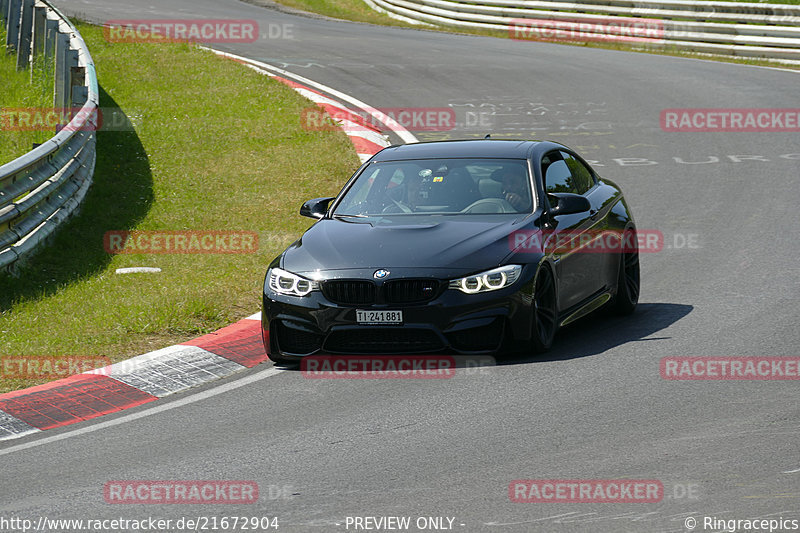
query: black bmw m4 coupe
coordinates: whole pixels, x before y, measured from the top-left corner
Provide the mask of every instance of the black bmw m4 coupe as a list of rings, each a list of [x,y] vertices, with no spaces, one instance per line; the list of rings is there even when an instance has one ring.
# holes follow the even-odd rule
[[[269,265],[263,288],[262,332],[267,355],[277,363],[293,364],[312,354],[421,354],[428,353],[487,354],[524,350],[540,353],[550,348],[558,328],[604,306],[620,314],[631,313],[637,305],[640,283],[638,242],[632,213],[618,185],[598,175],[577,153],[559,143],[486,139],[421,143],[386,147],[362,165],[336,197],[311,199],[302,206],[299,214],[319,220]]]

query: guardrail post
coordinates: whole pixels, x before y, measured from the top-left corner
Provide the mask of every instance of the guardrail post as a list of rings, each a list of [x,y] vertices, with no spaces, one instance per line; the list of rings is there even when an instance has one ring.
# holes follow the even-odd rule
[[[31,54],[31,46],[34,0],[23,0],[22,5],[20,25],[17,50],[17,59],[16,66],[17,70],[23,70],[28,66]]]
[[[88,98],[88,88],[85,84],[85,68],[83,67],[75,66],[71,68],[70,76],[71,80],[70,85],[70,106],[74,109],[82,107]],[[75,64],[77,65],[78,58],[77,55],[77,51],[75,51]]]
[[[78,54],[78,50],[67,49],[65,52],[65,69],[64,73],[65,77],[64,81],[63,106],[66,112],[72,116],[71,109],[70,111],[73,99],[73,86],[79,62]]]
[[[5,26],[7,25],[8,15],[8,10],[9,4],[8,0],[0,0],[0,18],[1,18],[4,25]]]
[[[0,13],[5,13],[10,29],[11,50],[18,52],[21,66],[31,64],[32,70],[43,68],[54,74],[53,105],[69,116],[75,128],[64,128],[51,139],[37,146],[28,153],[0,166],[0,269],[19,274],[20,265],[46,244],[60,225],[77,211],[91,184],[96,155],[94,134],[84,131],[94,131],[97,122],[98,88],[95,70],[90,54],[75,27],[47,0],[0,0]],[[86,115],[72,113],[75,108],[86,109]]]
[[[69,37],[63,33],[57,32],[55,35],[55,73],[54,96],[54,107],[57,109],[63,109],[66,107],[68,87],[67,89],[68,78],[66,75],[66,55],[69,45]]]
[[[43,6],[34,6],[33,25],[33,32],[32,55],[34,60],[44,52],[45,35],[45,29],[47,18],[47,8]]]
[[[6,50],[8,54],[17,49],[17,41],[19,37],[19,33],[21,10],[21,0],[9,0],[8,15],[8,20],[6,38]]]
[[[55,43],[55,37],[58,31],[58,23],[56,20],[46,19],[44,33],[45,38],[44,47],[44,55],[46,60],[50,60],[54,55]]]

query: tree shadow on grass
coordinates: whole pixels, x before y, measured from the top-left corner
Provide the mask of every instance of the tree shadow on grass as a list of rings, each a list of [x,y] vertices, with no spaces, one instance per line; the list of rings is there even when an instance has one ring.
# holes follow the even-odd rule
[[[0,312],[10,310],[17,302],[49,296],[75,281],[103,273],[112,258],[103,248],[103,236],[109,230],[129,230],[145,217],[153,201],[152,175],[147,155],[136,131],[132,128],[116,131],[101,129],[97,133],[97,156],[93,182],[77,214],[65,223],[55,234],[53,240],[27,261],[19,270],[17,278],[6,274],[0,275]],[[100,106],[105,116],[123,117],[130,121],[111,96],[100,87]]]

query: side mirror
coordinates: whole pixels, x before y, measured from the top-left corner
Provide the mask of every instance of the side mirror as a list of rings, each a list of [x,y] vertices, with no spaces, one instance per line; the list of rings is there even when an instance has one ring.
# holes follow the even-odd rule
[[[312,199],[307,201],[301,206],[299,214],[308,217],[316,219],[323,218],[327,211],[330,203],[335,197],[323,197]]]
[[[571,193],[548,193],[548,197],[552,200],[555,200],[555,206],[551,208],[549,214],[555,216],[580,213],[591,210],[591,204],[588,199],[583,196]]]

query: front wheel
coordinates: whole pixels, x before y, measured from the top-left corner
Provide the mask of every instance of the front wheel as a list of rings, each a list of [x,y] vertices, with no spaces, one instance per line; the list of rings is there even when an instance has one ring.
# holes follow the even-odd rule
[[[553,275],[549,267],[542,265],[537,274],[534,286],[533,305],[533,319],[531,339],[531,347],[535,353],[545,352],[551,348],[556,332],[558,328],[555,283]]]
[[[610,303],[610,308],[616,313],[620,315],[627,315],[632,313],[637,307],[640,289],[640,276],[639,255],[636,238],[637,238],[635,231],[629,230],[625,232],[623,239],[623,250],[620,256],[620,262],[617,285],[617,294]]]

